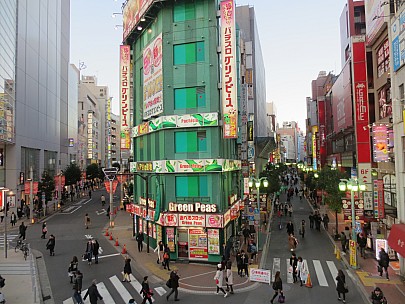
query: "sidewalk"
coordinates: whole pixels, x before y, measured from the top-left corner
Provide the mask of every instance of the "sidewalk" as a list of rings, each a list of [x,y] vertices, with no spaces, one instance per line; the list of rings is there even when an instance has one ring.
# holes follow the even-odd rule
[[[138,252],[136,239],[132,237],[132,219],[129,213],[122,210],[117,212],[115,220],[115,227],[107,230],[113,235],[113,240],[109,241],[114,245],[117,237],[119,245],[116,249],[122,253],[125,244],[127,255],[131,257],[132,261],[132,266],[143,275],[148,275],[150,283],[160,283],[164,285],[169,277],[170,271],[166,270],[159,264],[157,264],[157,254],[152,250],[155,248],[150,248],[150,252],[146,254],[146,240],[144,244],[143,252]],[[216,286],[213,278],[216,271],[216,265],[208,264],[186,263],[170,261],[170,270],[177,269],[180,277],[180,287],[178,291],[195,294],[213,294],[216,290]],[[234,292],[238,293],[254,289],[260,285],[255,282],[250,282],[247,277],[241,277],[237,275],[237,271],[235,259],[232,255],[234,278]],[[248,268],[258,268],[258,264],[251,264]],[[257,261],[261,261],[262,251],[257,256]],[[108,239],[109,237],[105,235],[105,229],[103,232],[104,237]]]
[[[374,252],[366,250],[366,259],[359,257],[357,258],[359,268],[355,270],[350,267],[348,254],[341,256],[342,260],[357,283],[358,281],[358,287],[362,290],[364,299],[369,299],[375,287],[380,287],[387,299],[388,303],[405,303],[405,283],[404,278],[401,278],[399,274],[399,268],[398,263],[390,261],[390,266],[388,271],[390,280],[386,280],[384,272],[382,277],[380,277],[377,268],[378,263],[375,257]],[[340,241],[335,241],[333,233],[336,225],[334,212],[330,211],[326,205],[320,207],[320,212],[323,213],[327,212],[330,219],[328,233],[328,234],[331,241],[340,251],[341,247]],[[343,220],[343,214],[338,214],[338,232],[344,230],[344,227],[348,225]],[[313,210],[312,203],[311,203],[311,207]]]

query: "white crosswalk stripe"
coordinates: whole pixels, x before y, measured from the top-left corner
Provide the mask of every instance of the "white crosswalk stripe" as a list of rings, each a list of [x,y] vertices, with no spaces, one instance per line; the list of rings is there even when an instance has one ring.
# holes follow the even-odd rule
[[[321,265],[321,262],[318,260],[313,260],[313,263],[318,280],[319,285],[322,286],[328,286],[328,282],[327,281]]]
[[[281,270],[280,259],[281,258],[274,258],[273,260],[272,277],[272,281],[274,281],[275,275],[276,272]]]
[[[337,285],[337,281],[335,279],[336,275],[337,277],[338,271],[335,265],[332,261],[326,261],[327,264],[330,272],[332,276],[333,280],[335,284],[336,285]]]
[[[8,248],[10,248],[10,242],[13,242],[16,237],[18,237],[18,234],[7,234],[7,240]],[[0,248],[4,248],[4,243],[5,239],[4,234],[1,234],[0,237]]]
[[[286,259],[287,269],[286,274],[287,272],[287,283],[292,283],[294,282],[293,279],[292,266],[290,266],[290,259]]]
[[[132,282],[122,283],[120,279],[115,275],[109,278],[109,280],[115,290],[114,292],[118,293],[124,302],[127,303],[129,299],[134,298],[140,303],[142,301],[143,297],[140,292],[142,288],[141,284],[131,273],[130,278]],[[109,290],[111,285],[107,285],[100,281],[97,285],[97,289],[103,298],[103,302],[108,304],[123,303],[119,300],[115,298],[111,295],[113,291]],[[152,298],[152,302],[154,302],[156,297],[160,297],[164,296],[168,291],[163,287],[158,286],[154,288],[155,294]],[[63,301],[63,304],[75,304],[75,302],[72,297],[71,297]],[[87,289],[82,291],[81,295],[83,298],[87,291]],[[83,303],[86,304],[90,304],[88,297]]]

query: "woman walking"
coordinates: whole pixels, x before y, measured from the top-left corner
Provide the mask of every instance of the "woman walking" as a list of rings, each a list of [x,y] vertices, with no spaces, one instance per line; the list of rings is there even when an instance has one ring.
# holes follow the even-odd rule
[[[85,215],[85,225],[86,229],[88,229],[91,223],[90,217],[89,216],[87,212]]]
[[[70,279],[70,283],[73,283],[73,277],[76,276],[76,273],[78,269],[78,260],[77,256],[73,256],[72,260],[69,265],[68,271]]]
[[[130,258],[126,257],[125,261],[124,270],[124,276],[122,282],[128,281],[126,282],[131,282],[130,277],[131,272],[132,274],[131,264],[131,260]]]
[[[41,238],[44,239],[46,238],[47,229],[47,225],[45,221],[42,225],[42,234]]]
[[[273,283],[272,287],[275,293],[274,294],[270,302],[272,304],[273,304],[274,299],[278,296],[279,292],[281,297],[285,298],[284,297],[282,284],[282,280],[280,276],[280,271],[277,271],[275,275],[275,279]]]
[[[154,248],[154,252],[157,252],[157,264],[161,263],[163,265],[164,246],[162,241],[159,241],[159,242],[155,249]]]
[[[175,301],[179,301],[178,296],[179,278],[179,276],[176,269],[175,269],[170,273],[170,277],[167,283],[166,283],[171,290],[166,297],[167,301],[169,300],[170,295],[174,293]]]
[[[163,256],[164,262],[164,268],[165,270],[167,266],[167,270],[170,271],[170,265],[169,267],[170,259],[170,250],[167,244],[165,244],[164,247],[164,252]]]
[[[303,281],[306,281],[308,273],[308,269],[306,264],[303,260],[301,256],[299,256],[298,259],[296,271],[297,271],[297,277],[298,277],[300,282],[300,286],[303,286]]]
[[[229,258],[226,264],[226,287],[227,285],[226,291],[228,292],[229,290],[231,294],[234,294],[233,287],[233,277],[232,266],[232,262]]]
[[[88,261],[88,265],[91,265],[92,261],[93,251],[93,244],[92,240],[89,240],[86,245],[86,257]]]
[[[93,240],[93,253],[95,261],[95,264],[98,264],[98,258],[100,246],[97,240]]]
[[[293,234],[289,234],[288,240],[290,251],[293,252],[296,248],[297,243],[297,239],[295,238]]]
[[[142,284],[141,294],[143,295],[143,299],[142,304],[146,304],[146,301],[149,301],[149,304],[152,304],[152,297],[153,293],[151,293],[151,290],[149,286],[148,280],[148,276],[145,276],[143,281]]]
[[[218,264],[217,266],[217,270],[215,275],[214,278],[216,284],[217,290],[216,289],[216,294],[219,294],[219,291],[223,292],[225,298],[228,296],[227,291],[226,293],[222,286],[223,284],[223,277],[222,264]]]
[[[300,229],[300,233],[302,237],[303,239],[304,237],[306,228],[306,224],[305,220],[302,220],[301,223]]]
[[[50,256],[54,256],[55,254],[54,250],[55,246],[55,238],[53,234],[51,234],[49,239],[46,245],[46,248],[49,249],[50,253]]]
[[[342,270],[340,269],[339,268],[337,278],[336,276],[337,285],[336,289],[338,294],[338,300],[340,301],[342,300],[341,295],[342,293],[343,297],[343,303],[346,303],[345,296],[345,295],[348,291],[348,289],[345,280],[345,276]]]

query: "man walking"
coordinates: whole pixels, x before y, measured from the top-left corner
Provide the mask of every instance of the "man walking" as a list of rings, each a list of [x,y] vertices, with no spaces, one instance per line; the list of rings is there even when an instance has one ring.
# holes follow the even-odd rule
[[[388,270],[389,262],[389,257],[387,253],[385,252],[384,248],[381,248],[379,254],[379,258],[378,265],[379,275],[382,276],[383,272],[384,269],[386,273],[386,279],[389,280]]]
[[[367,239],[363,236],[365,235],[361,234],[359,236],[358,243],[360,251],[360,255],[365,259],[366,258],[365,255],[365,248],[367,244]]]
[[[106,201],[105,197],[102,193],[101,197],[101,201],[103,207],[104,206]]]
[[[24,222],[22,222],[19,227],[19,239],[25,240],[26,236],[26,232],[27,226],[24,225]]]
[[[87,297],[88,296],[89,296],[90,302],[92,304],[97,304],[98,299],[103,300],[103,298],[100,294],[96,286],[97,282],[95,279],[92,281],[92,284],[88,289],[83,299],[85,301]]]
[[[179,301],[178,296],[179,278],[176,268],[170,273],[170,277],[168,283],[169,286],[167,287],[171,288],[171,289],[170,293],[166,296],[167,302],[169,299],[170,295],[174,293],[175,301]]]
[[[142,252],[143,248],[143,245],[144,237],[142,232],[138,232],[137,237],[136,235],[136,240],[138,244],[138,251],[141,252]]]
[[[309,216],[310,225],[310,229],[313,229],[314,225],[314,216],[312,211]]]

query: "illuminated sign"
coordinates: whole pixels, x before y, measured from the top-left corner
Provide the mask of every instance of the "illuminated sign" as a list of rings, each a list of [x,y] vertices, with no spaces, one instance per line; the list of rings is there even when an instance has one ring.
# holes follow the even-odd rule
[[[197,202],[195,203],[181,203],[169,202],[168,207],[168,211],[173,212],[177,212],[204,213],[213,213],[217,212],[217,206],[214,204],[206,204]]]
[[[121,150],[128,150],[130,147],[129,133],[130,123],[129,119],[130,101],[130,45],[121,45],[120,48],[120,107],[121,129]]]
[[[139,171],[148,172],[153,172],[153,162],[136,162],[136,169],[139,173]]]
[[[374,161],[377,162],[386,162],[389,160],[388,147],[388,137],[387,126],[385,125],[379,125],[377,126],[373,126],[372,130],[373,136],[373,151]]]
[[[89,159],[93,159],[93,118],[93,114],[92,112],[88,112],[87,117],[87,125],[88,129],[87,136],[87,158]]]

